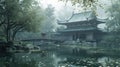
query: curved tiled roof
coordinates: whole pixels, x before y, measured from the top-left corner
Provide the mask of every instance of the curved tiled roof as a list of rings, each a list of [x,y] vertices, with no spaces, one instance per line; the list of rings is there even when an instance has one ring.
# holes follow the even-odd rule
[[[76,13],[71,16],[72,17],[67,20],[63,21],[58,21],[59,24],[64,24],[62,25],[66,24],[78,22],[84,22],[92,20],[96,20],[98,24],[100,23],[104,23],[106,21],[102,19],[98,19],[92,11],[86,11],[88,12]]]
[[[90,20],[96,18],[95,14],[91,11],[86,11],[88,12],[77,13],[72,15],[70,19],[69,18],[68,22],[72,22],[83,21]]]

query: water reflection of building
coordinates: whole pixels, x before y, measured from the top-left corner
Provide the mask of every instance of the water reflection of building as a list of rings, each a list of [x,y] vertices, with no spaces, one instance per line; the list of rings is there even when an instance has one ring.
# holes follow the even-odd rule
[[[63,21],[59,21],[58,19],[58,24],[60,25],[64,25],[68,27],[65,29],[58,30],[56,36],[58,39],[67,40],[71,40],[69,41],[74,40],[74,41],[78,40],[93,41],[99,41],[103,35],[105,33],[103,31],[99,30],[98,26],[97,28],[98,24],[104,23],[104,21],[97,18],[93,12],[89,11],[88,12],[80,13],[73,14],[69,20]]]

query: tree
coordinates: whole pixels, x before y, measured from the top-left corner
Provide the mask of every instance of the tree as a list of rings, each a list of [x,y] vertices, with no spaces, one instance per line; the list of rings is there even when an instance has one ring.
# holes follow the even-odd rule
[[[41,24],[41,32],[45,33],[48,32],[46,33],[50,32],[53,32],[56,28],[57,23],[56,22],[54,14],[54,7],[53,9],[52,5],[47,5],[49,6],[45,9],[44,14],[45,12],[45,18],[46,18]]]
[[[97,1],[98,3],[98,0],[69,0],[72,2],[74,6],[76,3],[84,4],[82,5],[86,6],[90,6],[96,3]],[[58,0],[61,1],[66,1],[64,2],[70,1],[68,0]]]
[[[113,0],[115,1],[111,0],[111,6],[108,7],[107,11],[106,11],[108,15],[108,19],[106,24],[107,26],[107,28],[106,28],[109,33],[109,35],[105,36],[103,40],[103,41],[105,44],[103,45],[109,45],[111,47],[120,47],[120,33],[119,35],[120,31],[120,0]]]
[[[103,37],[102,41],[99,43],[101,47],[114,48],[119,48],[120,46],[120,34],[115,32],[109,32],[109,34]]]
[[[95,11],[98,5],[102,7],[101,4],[98,3],[98,0],[58,0],[61,1],[65,1],[67,3],[69,1],[71,1],[73,5],[77,4],[77,3],[81,4],[82,7],[86,10],[90,8],[94,11]]]
[[[120,32],[120,6],[119,8],[120,4],[120,0],[117,0],[113,1],[111,0],[111,1],[112,5],[108,8],[107,12],[109,17],[107,24],[107,27],[108,31],[116,32]]]
[[[4,34],[5,32],[5,37],[7,42],[11,40],[14,40],[14,38],[18,31],[26,31],[24,30],[29,31],[34,31],[34,32],[38,30],[40,28],[38,28],[40,25],[41,20],[42,22],[43,17],[40,15],[42,15],[42,11],[40,7],[36,1],[34,0],[1,0],[0,3],[0,18],[1,16],[0,21],[0,26],[3,32]]]

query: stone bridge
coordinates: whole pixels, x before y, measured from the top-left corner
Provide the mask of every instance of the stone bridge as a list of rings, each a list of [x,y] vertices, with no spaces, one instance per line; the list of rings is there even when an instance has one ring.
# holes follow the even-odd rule
[[[27,42],[34,42],[32,43],[39,42],[48,42],[59,43],[63,43],[65,41],[53,39],[45,39],[39,38],[41,39],[25,39],[20,41]]]

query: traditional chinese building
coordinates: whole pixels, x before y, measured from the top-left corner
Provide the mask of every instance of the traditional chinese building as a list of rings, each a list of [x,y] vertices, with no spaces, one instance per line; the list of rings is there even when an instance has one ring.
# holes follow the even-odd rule
[[[100,30],[97,26],[98,26],[98,24],[104,23],[104,21],[97,18],[93,12],[89,11],[88,12],[78,13],[72,15],[71,18],[65,21],[59,21],[58,19],[58,24],[60,25],[64,25],[68,28],[64,29],[58,30],[56,35],[59,36],[56,38],[61,39],[66,41],[70,40],[69,41],[75,40],[74,41],[78,40],[93,41],[100,41],[104,33],[104,32]]]

